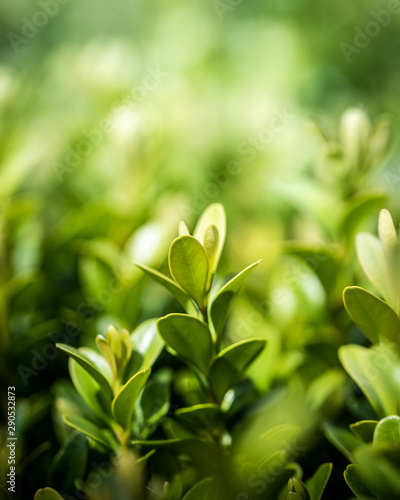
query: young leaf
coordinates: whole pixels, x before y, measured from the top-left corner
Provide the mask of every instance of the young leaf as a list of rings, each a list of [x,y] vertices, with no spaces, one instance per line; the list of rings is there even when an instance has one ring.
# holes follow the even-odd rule
[[[380,421],[377,425],[375,429],[373,440],[373,444],[381,444],[391,446],[396,448],[400,448],[400,416],[388,416]]]
[[[127,431],[129,431],[130,427],[136,400],[137,400],[150,374],[151,370],[152,369],[148,368],[137,373],[123,386],[115,397],[112,403],[112,413],[116,421]]]
[[[205,306],[207,281],[209,269],[208,259],[204,248],[198,240],[192,236],[185,235],[177,238],[172,242],[169,253],[169,265],[171,274],[175,280],[197,303],[202,310]]]
[[[154,364],[164,346],[164,342],[158,333],[157,326],[157,320],[153,319],[149,319],[140,324],[131,335],[132,350],[140,354],[141,363],[137,370],[150,367]]]
[[[365,500],[379,500],[379,497],[374,494],[367,485],[362,473],[362,468],[358,465],[351,464],[345,469],[344,476],[345,480],[349,487],[356,496]]]
[[[92,439],[107,447],[117,451],[118,446],[116,440],[108,429],[101,429],[91,422],[83,418],[76,415],[64,415],[63,418],[66,423],[72,427],[83,433]]]
[[[183,500],[205,500],[203,499],[212,500],[219,500],[219,485],[215,479],[211,478],[205,478],[196,484],[187,492],[183,498]]]
[[[331,474],[332,470],[332,463],[323,463],[317,470],[312,477],[305,483],[309,492],[311,500],[321,500],[323,492],[325,488]]]
[[[378,231],[383,250],[387,260],[390,261],[392,257],[392,253],[397,244],[397,235],[396,230],[390,213],[387,209],[382,209],[379,214]]]
[[[391,304],[393,304],[392,292],[387,265],[381,243],[378,238],[368,233],[360,233],[357,235],[356,242],[357,252],[360,263],[365,273],[372,284],[385,300]]]
[[[239,291],[245,280],[250,273],[261,261],[261,259],[246,268],[239,273],[221,288],[217,293],[212,302],[211,309],[211,318],[216,332],[220,334],[233,297]]]
[[[72,358],[84,368],[88,373],[99,385],[104,392],[107,397],[112,397],[112,390],[107,380],[101,372],[97,368],[88,358],[87,356],[82,353],[78,350],[66,344],[61,344],[59,343],[55,345],[60,349],[64,351]]]
[[[246,369],[256,358],[262,351],[266,345],[266,341],[261,339],[249,339],[230,346],[219,353],[212,366],[210,376],[212,386],[215,393],[221,401],[228,389],[234,386],[240,379]]]
[[[364,333],[372,343],[377,343],[381,340],[385,339],[396,343],[400,330],[400,320],[396,313],[388,304],[369,292],[362,288],[353,286],[355,287],[347,287],[344,291],[343,298],[346,309],[353,320]]]
[[[55,490],[51,488],[47,487],[46,488],[38,489],[34,497],[34,500],[63,500],[63,497]]]
[[[219,236],[218,229],[211,223],[206,229],[204,237],[204,243],[203,245],[208,258],[209,266],[209,273],[207,283],[207,292],[211,287],[212,281],[216,271],[218,264],[219,257],[220,257],[218,253],[219,249]]]
[[[136,264],[140,269],[152,279],[160,284],[166,288],[173,296],[176,300],[187,313],[192,315],[196,315],[197,311],[194,304],[187,293],[176,283],[166,276],[159,272],[144,265]]]
[[[192,363],[204,373],[207,373],[213,351],[213,345],[210,331],[206,323],[194,317],[182,314],[170,314],[158,320],[157,325],[160,335],[169,346],[183,359]]]
[[[219,236],[218,249],[216,252],[216,264],[217,266],[225,242],[226,232],[226,218],[225,211],[222,205],[218,203],[215,203],[208,206],[199,219],[193,233],[194,237],[203,245],[204,245],[207,228],[212,224],[217,228]]]

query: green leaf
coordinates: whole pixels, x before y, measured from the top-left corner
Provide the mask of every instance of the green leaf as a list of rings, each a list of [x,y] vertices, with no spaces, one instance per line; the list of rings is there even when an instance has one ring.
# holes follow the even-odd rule
[[[321,498],[332,471],[332,463],[323,463],[317,470],[312,477],[312,478],[305,482],[310,495],[311,500],[320,500]]]
[[[101,429],[91,422],[83,418],[76,415],[64,415],[63,418],[67,424],[88,436],[90,438],[98,442],[103,445],[116,451],[118,447],[118,445],[114,437],[108,429]]]
[[[392,376],[395,370],[399,369],[399,364],[395,353],[383,345],[373,348],[367,348],[355,345],[346,345],[339,348],[339,357],[345,369],[361,389],[377,413],[381,417],[396,413],[396,409],[400,401],[400,394]]]
[[[218,232],[218,241],[213,262],[213,266],[211,266],[211,273],[214,274],[219,262],[223,247],[225,242],[226,232],[226,217],[224,208],[220,203],[215,203],[208,206],[199,219],[193,233],[194,237],[199,240],[202,245],[206,246],[207,233],[211,224],[215,226]]]
[[[89,358],[78,350],[66,344],[62,344],[58,343],[56,346],[65,352],[73,359],[83,367],[88,373],[99,385],[104,392],[107,397],[112,398],[112,390],[107,380],[101,372],[97,368],[89,359]]]
[[[383,250],[387,260],[390,261],[392,257],[393,250],[397,247],[397,235],[396,230],[390,213],[387,209],[382,209],[379,214],[378,231]]]
[[[54,486],[57,486],[62,492],[71,492],[75,489],[74,482],[78,479],[83,479],[86,468],[88,454],[86,438],[81,433],[77,432],[71,434],[67,441],[55,457],[51,465],[49,473],[49,483]]]
[[[130,427],[136,400],[137,400],[150,374],[151,370],[152,369],[148,368],[137,373],[123,386],[115,397],[112,403],[112,413],[116,421],[127,431],[129,431]]]
[[[141,436],[145,438],[153,431],[154,427],[169,411],[170,403],[169,385],[165,381],[157,380],[153,380],[146,384],[140,397],[139,403],[137,406],[136,418],[140,431]]]
[[[72,358],[69,358],[69,370],[71,378],[75,388],[79,394],[98,418],[105,422],[110,422],[110,416],[111,400],[107,400],[98,383],[91,377],[87,371]]]
[[[211,384],[216,395],[221,401],[227,390],[234,386],[239,381],[247,367],[255,360],[265,347],[266,341],[262,339],[249,339],[230,346],[219,353],[212,366],[210,376]]]
[[[396,313],[388,304],[369,292],[362,288],[353,286],[355,287],[347,287],[344,291],[343,298],[346,309],[353,320],[364,333],[372,343],[377,343],[381,340],[385,339],[396,343],[400,330],[400,320]]]
[[[400,448],[400,416],[388,416],[380,421],[376,426],[373,438],[373,443],[379,445],[379,444],[391,446],[396,448]]]
[[[164,346],[163,340],[160,336],[157,329],[157,319],[149,319],[140,324],[131,335],[132,350],[139,355],[137,360],[141,360],[137,364],[135,372],[152,366],[158,357]]]
[[[379,497],[374,494],[367,485],[365,480],[363,477],[361,466],[352,464],[346,467],[346,469],[344,473],[344,477],[349,487],[356,496],[365,500],[379,500]]]
[[[209,265],[209,273],[206,287],[207,291],[211,288],[212,281],[215,274],[220,256],[218,252],[219,252],[219,236],[218,229],[211,223],[207,228],[205,233],[203,245],[208,259]]]
[[[357,437],[347,430],[327,423],[325,423],[323,427],[326,435],[329,440],[333,445],[351,461],[353,460],[353,456],[354,450],[363,444],[363,441]]]
[[[197,303],[201,309],[204,309],[206,304],[206,290],[209,268],[208,259],[204,248],[198,240],[192,236],[185,235],[177,238],[172,242],[169,253],[169,265],[171,274],[175,280]]]
[[[204,428],[212,432],[220,426],[222,421],[222,414],[219,405],[213,404],[199,404],[186,408],[180,409],[175,412],[175,416],[183,423],[191,428]]]
[[[219,500],[219,490],[220,490],[218,482],[212,478],[205,478],[196,484],[184,495],[183,500],[205,500],[203,499],[212,500]]]
[[[208,373],[208,369],[213,353],[213,345],[210,331],[206,323],[196,318],[182,314],[170,314],[158,320],[157,324],[160,335],[171,348],[183,359],[192,363],[204,373]]]
[[[37,491],[34,497],[34,500],[63,500],[63,498],[58,492],[51,488],[47,487],[42,489],[37,490]]]
[[[188,294],[175,282],[166,276],[159,272],[144,265],[136,264],[140,269],[152,279],[160,284],[166,288],[173,296],[181,306],[187,313],[192,315],[196,315],[197,311],[195,306]]]
[[[360,263],[365,273],[372,284],[388,303],[392,304],[392,294],[388,270],[382,246],[378,238],[368,233],[360,233],[357,235],[356,242],[357,252]]]
[[[250,273],[261,261],[261,259],[246,268],[239,273],[221,288],[217,293],[212,302],[211,309],[211,318],[216,332],[220,333],[227,315],[231,302],[235,294],[239,291],[245,280]]]
[[[372,442],[375,429],[379,421],[371,420],[365,420],[349,425],[350,430],[358,437],[360,438],[366,443]]]

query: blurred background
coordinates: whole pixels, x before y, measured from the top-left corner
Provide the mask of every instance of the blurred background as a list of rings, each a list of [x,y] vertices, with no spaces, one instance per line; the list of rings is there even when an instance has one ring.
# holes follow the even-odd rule
[[[0,324],[2,354],[0,371],[4,385],[16,385],[25,409],[18,430],[26,436],[19,455],[25,459],[44,441],[52,454],[64,437],[54,404],[57,381],[67,377],[67,359],[57,354],[42,353],[52,335],[60,335],[69,324],[82,333],[71,337],[70,343],[92,345],[95,334],[104,332],[110,323],[132,330],[142,320],[176,310],[176,306],[158,285],[150,284],[134,266],[135,260],[165,271],[167,250],[183,218],[191,229],[197,217],[209,203],[223,202],[228,218],[228,238],[221,265],[220,274],[237,271],[261,257],[263,261],[238,300],[226,333],[227,342],[257,335],[269,338],[269,349],[251,371],[255,385],[263,395],[280,384],[300,383],[305,392],[315,378],[332,370],[329,386],[335,393],[334,413],[349,415],[343,407],[347,387],[336,356],[337,346],[350,341],[364,342],[342,309],[341,292],[344,286],[365,281],[355,259],[354,233],[361,228],[375,231],[378,209],[386,205],[398,221],[400,206],[396,191],[400,178],[400,162],[392,138],[398,134],[399,124],[395,119],[400,100],[400,5],[395,2],[294,0],[262,2],[257,0],[151,1],[4,0],[0,5]],[[375,143],[375,158],[352,163],[350,145],[365,139],[361,127]],[[47,462],[44,458],[26,481],[28,493],[41,485],[38,479]],[[331,498],[347,498],[341,471],[337,471],[338,491]],[[342,118],[347,108],[358,108],[354,115]]]

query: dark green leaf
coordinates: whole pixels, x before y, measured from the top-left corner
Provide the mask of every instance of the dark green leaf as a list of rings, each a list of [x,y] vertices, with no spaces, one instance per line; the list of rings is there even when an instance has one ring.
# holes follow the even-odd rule
[[[183,423],[189,426],[189,428],[195,428],[197,427],[204,428],[212,432],[220,426],[222,421],[222,417],[220,407],[215,404],[201,404],[186,408],[180,409],[175,412],[175,416]]]
[[[356,436],[360,438],[366,443],[372,442],[375,429],[378,421],[370,420],[365,420],[349,425],[350,429]]]
[[[323,463],[317,470],[312,477],[312,478],[305,482],[310,495],[311,500],[320,500],[321,498],[332,471],[332,463]]]
[[[74,415],[64,415],[64,421],[69,425],[74,428],[83,433],[92,439],[109,448],[116,450],[118,446],[116,440],[108,429],[101,429],[91,422],[81,417]]]
[[[219,500],[219,485],[215,479],[211,478],[206,478],[199,482],[195,485],[187,492],[183,498],[183,500]]]
[[[213,351],[213,347],[211,334],[206,323],[196,318],[182,314],[170,314],[158,320],[157,324],[160,335],[171,348],[183,359],[192,363],[204,373],[207,373]]]
[[[356,496],[365,500],[379,500],[379,497],[374,494],[367,485],[362,473],[361,467],[357,465],[351,464],[346,469],[344,473],[344,477],[349,487]]]
[[[212,366],[210,376],[212,386],[215,393],[221,401],[228,389],[232,388],[239,381],[247,367],[253,362],[262,351],[266,345],[266,341],[261,339],[251,339],[240,342],[229,347],[219,353]]]

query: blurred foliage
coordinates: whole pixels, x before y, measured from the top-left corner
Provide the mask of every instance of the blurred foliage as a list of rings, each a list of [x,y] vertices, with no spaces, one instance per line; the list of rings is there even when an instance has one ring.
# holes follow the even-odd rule
[[[377,248],[377,240],[364,232],[376,232],[376,215],[386,206],[396,222],[400,219],[398,157],[393,139],[400,129],[394,117],[399,106],[400,69],[398,64],[400,17],[398,3],[365,1],[312,3],[308,0],[277,2],[226,0],[207,2],[79,2],[72,0],[13,1],[0,3],[0,366],[2,417],[6,417],[7,386],[17,386],[17,496],[41,500],[57,498],[51,487],[64,494],[76,488],[94,500],[126,500],[127,491],[145,491],[149,498],[183,499],[220,498],[218,484],[230,484],[238,498],[318,498],[334,465],[323,499],[351,498],[342,473],[349,461],[345,480],[359,498],[394,498],[399,494],[397,450],[387,446],[385,432],[396,438],[398,358],[392,344],[397,345],[398,304],[396,292],[397,265],[385,270],[365,264]],[[134,263],[169,274],[166,254],[182,218],[190,230],[205,207],[221,202],[227,214],[227,238],[214,281],[219,288],[225,284],[223,276],[263,259],[248,277],[220,333],[221,348],[257,337],[268,344],[235,387],[229,433],[220,443],[222,452],[233,450],[218,473],[188,464],[187,455],[178,449],[124,455],[123,461],[68,428],[60,415],[70,413],[89,419],[92,410],[79,399],[69,379],[67,357],[54,346],[58,342],[93,354],[98,334],[106,338],[110,323],[131,337],[155,325],[150,319],[185,311],[159,284],[153,283]],[[200,404],[198,380],[185,363],[164,349],[155,362],[155,372],[147,382],[160,395],[162,413],[135,421],[134,432],[143,438],[162,439],[177,431],[168,423],[181,408]],[[370,363],[372,372],[383,357],[389,360],[392,371],[373,379],[373,385],[359,384],[358,370]],[[0,489],[3,494],[7,469],[5,446],[0,453]],[[115,384],[126,382],[118,368],[126,363],[115,351]],[[63,465],[78,454],[82,459],[68,475]],[[8,428],[1,426],[0,441],[4,446]],[[364,479],[376,476],[379,490]]]

